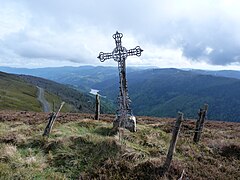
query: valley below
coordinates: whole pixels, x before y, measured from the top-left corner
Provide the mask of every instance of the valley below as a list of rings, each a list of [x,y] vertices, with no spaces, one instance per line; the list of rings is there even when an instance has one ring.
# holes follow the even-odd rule
[[[209,110],[207,115],[207,119],[212,120],[239,122],[240,112],[240,96],[239,92],[240,86],[240,71],[214,71],[192,70],[184,70],[172,68],[161,69],[159,68],[146,68],[128,67],[127,72],[128,90],[130,98],[132,101],[131,107],[135,115],[142,116],[165,117],[170,117],[174,118],[178,111],[184,112],[186,118],[197,118],[197,112],[205,103],[209,105]],[[90,113],[94,112],[94,95],[89,93],[93,89],[98,90],[101,97],[103,113],[115,113],[117,105],[117,97],[119,93],[119,80],[117,68],[113,67],[93,66],[42,68],[35,69],[19,68],[9,68],[0,66],[0,71],[16,74],[17,77],[32,85],[41,87],[51,94],[56,95],[71,106],[67,108],[69,112],[86,112]],[[48,102],[52,104],[53,99]],[[9,83],[5,83],[5,86]]]

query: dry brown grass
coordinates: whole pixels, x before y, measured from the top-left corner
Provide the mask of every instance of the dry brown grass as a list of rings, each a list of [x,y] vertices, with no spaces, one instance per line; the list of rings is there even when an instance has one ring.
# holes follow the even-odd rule
[[[234,123],[206,121],[200,144],[195,144],[192,139],[194,134],[195,124],[195,120],[187,120],[183,122],[178,141],[175,154],[170,168],[168,172],[165,176],[161,176],[161,168],[164,163],[175,119],[166,118],[138,117],[138,129],[136,133],[124,132],[124,140],[122,144],[118,141],[118,136],[111,133],[111,122],[115,115],[101,115],[100,121],[93,121],[94,116],[90,114],[61,113],[54,126],[51,137],[46,141],[40,138],[47,121],[48,114],[29,112],[0,111],[0,127],[4,130],[0,134],[1,159],[0,166],[9,170],[9,167],[2,162],[8,161],[15,165],[19,162],[24,166],[33,168],[32,178],[37,173],[41,171],[47,173],[46,169],[54,175],[49,177],[71,178],[94,179],[177,179],[181,175],[184,169],[184,178],[194,179],[238,179],[240,175],[240,128],[239,123]],[[10,169],[9,174],[5,177],[12,177]],[[32,151],[34,148],[37,153]],[[49,176],[45,173],[44,177]]]

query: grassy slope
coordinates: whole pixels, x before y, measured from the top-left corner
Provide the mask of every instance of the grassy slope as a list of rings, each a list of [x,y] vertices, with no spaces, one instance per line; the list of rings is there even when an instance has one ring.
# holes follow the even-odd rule
[[[63,101],[60,97],[54,94],[48,93],[50,92],[45,91],[45,97],[48,102],[49,102],[51,109],[55,111],[56,112],[60,106]],[[75,108],[71,105],[70,104],[65,102],[65,103],[62,109],[61,108],[61,112],[69,112],[74,111]]]
[[[70,112],[81,112],[94,113],[95,109],[95,97],[79,91],[62,84],[56,83],[56,82],[41,78],[38,77],[23,75],[18,76],[21,77],[25,81],[29,83],[43,88],[50,93],[55,94],[60,97],[64,101],[71,105],[70,108]],[[102,98],[101,103],[101,111],[104,113],[113,113],[114,111],[111,104]],[[48,101],[52,104],[52,99]]]
[[[25,110],[34,111],[41,111],[41,106],[37,99],[37,88],[26,83],[22,80],[16,76],[0,72],[0,108],[1,110],[6,109]]]
[[[37,91],[38,91],[36,87],[26,82],[20,78],[14,75],[9,74],[0,72],[0,110],[12,110],[33,111],[38,112],[42,111],[41,105],[37,99]],[[60,97],[51,93],[45,91],[45,96],[46,100],[50,103],[51,109],[52,107],[52,102],[55,102],[55,111],[59,107],[62,101]],[[63,108],[61,112],[68,112],[72,110],[73,108],[72,106],[66,103]]]
[[[130,133],[125,131],[123,144],[120,144],[116,135],[111,135],[111,124],[105,121],[95,121],[91,120],[91,115],[83,114],[61,114],[53,129],[51,136],[46,142],[41,136],[46,123],[46,114],[29,113],[25,114],[16,112],[0,112],[0,176],[6,179],[10,178],[30,179],[34,178],[41,179],[76,179],[80,177],[84,179],[159,179],[159,170],[165,159],[171,135],[171,130],[174,123],[174,119],[157,119],[146,117],[139,118],[138,132],[134,133]],[[206,122],[205,129],[201,142],[197,145],[192,142],[192,132],[194,125],[194,121],[187,121],[183,123],[173,162],[169,172],[164,178],[167,179],[176,179],[184,169],[190,179],[236,179],[240,177],[240,143],[240,133],[238,124],[219,122]],[[104,116],[104,120],[113,118],[114,117]]]

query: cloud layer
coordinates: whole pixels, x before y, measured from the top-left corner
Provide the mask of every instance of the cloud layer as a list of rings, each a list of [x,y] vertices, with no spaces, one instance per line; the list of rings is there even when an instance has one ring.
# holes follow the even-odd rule
[[[100,51],[107,52],[111,52],[115,46],[114,41],[111,36],[117,30],[124,33],[123,44],[127,49],[133,48],[138,44],[145,50],[140,58],[132,57],[128,59],[129,65],[154,65],[162,67],[211,68],[209,69],[225,68],[240,69],[240,10],[239,12],[240,2],[236,0],[204,0],[198,1],[184,0],[180,1],[176,0],[145,0],[141,1],[133,0],[130,1],[126,0],[119,1],[113,0],[90,0],[86,1],[72,0],[67,1],[61,0],[43,0],[39,1],[19,0],[10,0],[8,1],[0,0],[0,65],[11,66],[25,66],[30,67],[72,65],[80,65],[84,64],[99,65],[113,65],[116,63],[110,60],[104,63],[100,63],[96,57]]]

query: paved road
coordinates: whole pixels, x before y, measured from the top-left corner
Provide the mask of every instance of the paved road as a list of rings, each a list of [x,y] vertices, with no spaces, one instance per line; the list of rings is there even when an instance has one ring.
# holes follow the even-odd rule
[[[47,101],[44,96],[44,89],[40,87],[37,86],[38,90],[38,98],[37,98],[40,102],[42,106],[43,112],[50,112],[51,109],[48,102]]]

